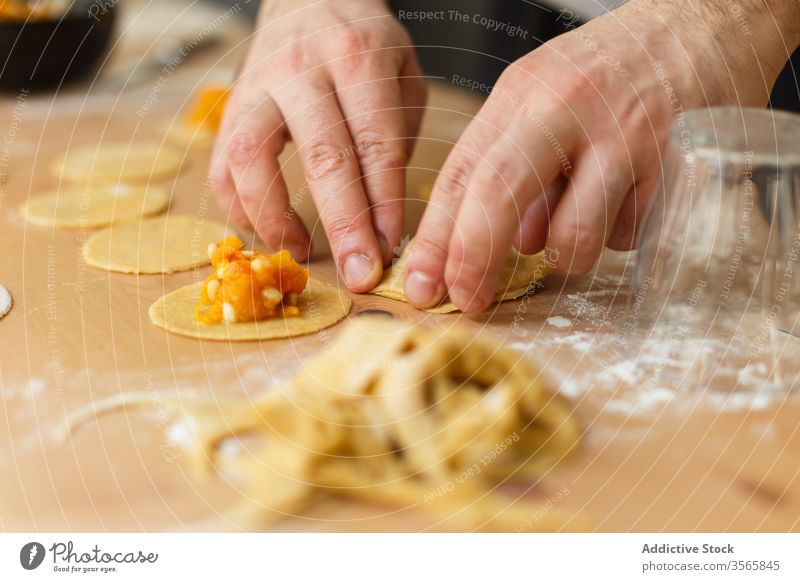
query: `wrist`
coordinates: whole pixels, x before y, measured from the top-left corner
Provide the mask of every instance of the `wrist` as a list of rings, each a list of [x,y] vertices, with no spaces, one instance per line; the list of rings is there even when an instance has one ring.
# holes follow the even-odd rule
[[[348,0],[264,0],[259,11],[259,21],[290,12],[299,8],[313,7],[322,10],[333,7],[335,5],[339,6],[347,3]],[[365,6],[370,8],[379,7],[388,10],[388,0],[349,0],[364,8]]]
[[[666,25],[667,32],[678,41],[673,50],[688,54],[699,79],[703,80],[703,90],[709,105],[718,104],[765,105],[775,81],[793,52],[800,44],[800,2],[795,0],[684,0],[632,0],[628,4],[642,16],[656,19]]]

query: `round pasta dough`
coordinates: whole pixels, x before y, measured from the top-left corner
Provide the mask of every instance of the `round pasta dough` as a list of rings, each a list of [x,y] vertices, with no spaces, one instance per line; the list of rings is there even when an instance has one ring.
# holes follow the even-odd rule
[[[172,178],[180,171],[183,160],[182,153],[154,141],[153,142],[96,144],[75,149],[69,153],[60,161],[54,164],[52,169],[59,178],[72,181],[91,181],[95,183],[113,184],[121,182],[130,183],[145,183]]]
[[[11,295],[8,291],[4,286],[0,285],[0,320],[11,310],[13,304],[13,300]]]
[[[297,306],[301,312],[299,316],[281,317],[252,322],[205,324],[195,321],[195,309],[204,283],[196,283],[183,287],[164,296],[150,306],[149,315],[152,322],[170,332],[190,337],[222,341],[242,341],[284,338],[310,334],[328,327],[343,319],[350,310],[351,302],[347,295],[333,286],[314,279],[309,279],[308,285],[298,299]]]
[[[68,229],[94,228],[131,220],[162,212],[169,204],[169,193],[162,188],[117,184],[112,186],[99,186],[85,189],[77,187],[73,187],[50,192],[33,197],[22,206],[22,214],[29,223]]]
[[[203,125],[193,126],[179,120],[165,126],[165,137],[173,144],[185,147],[212,148],[217,135],[217,132]]]
[[[83,260],[91,266],[111,271],[139,274],[169,273],[186,270],[209,264],[207,250],[209,243],[216,242],[227,237],[227,230],[224,225],[215,221],[187,216],[167,216],[111,226],[92,235],[83,246]]]

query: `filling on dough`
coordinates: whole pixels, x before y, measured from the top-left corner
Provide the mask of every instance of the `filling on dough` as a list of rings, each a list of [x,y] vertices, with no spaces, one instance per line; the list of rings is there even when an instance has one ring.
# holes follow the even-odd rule
[[[228,89],[224,87],[211,87],[202,90],[197,96],[193,107],[186,119],[187,123],[192,126],[201,126],[212,131],[217,132],[221,124],[222,117],[229,93]]]
[[[195,311],[195,317],[198,322],[208,324],[258,321],[279,316],[296,316],[300,314],[296,305],[299,294],[303,292],[308,281],[308,272],[292,258],[289,252],[284,250],[271,255],[243,250],[245,244],[232,234],[224,240],[209,245],[208,253],[214,270],[204,283],[199,301]]]

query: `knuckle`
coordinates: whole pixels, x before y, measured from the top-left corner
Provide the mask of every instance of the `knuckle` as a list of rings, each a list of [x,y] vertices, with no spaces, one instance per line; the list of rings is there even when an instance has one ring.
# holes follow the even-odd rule
[[[225,149],[225,156],[227,160],[231,165],[236,166],[246,165],[252,162],[259,153],[263,145],[263,139],[252,131],[239,131],[232,135]]]
[[[513,211],[515,207],[515,198],[512,185],[514,181],[509,181],[509,174],[504,170],[504,166],[511,162],[504,161],[494,168],[486,166],[476,173],[474,181],[474,194],[482,206],[493,211]]]
[[[517,90],[530,82],[531,76],[523,66],[519,63],[515,62],[505,68],[498,79],[497,84],[499,88],[511,91],[512,90]]]
[[[293,42],[286,47],[283,52],[280,59],[276,59],[276,64],[286,72],[295,73],[301,72],[308,69],[308,52],[305,44],[297,42]]]
[[[285,45],[275,49],[269,54],[265,54],[256,66],[249,67],[247,73],[252,84],[261,86],[270,87],[269,92],[282,87],[294,86],[297,79],[307,79],[310,71],[320,64],[319,51],[313,42],[301,37],[299,29],[294,38],[289,40]]]
[[[369,32],[366,28],[355,26],[346,26],[335,38],[335,44],[336,50],[339,56],[347,56],[356,55],[362,53],[368,49],[370,45],[370,37]]]
[[[326,225],[326,230],[328,235],[331,240],[340,240],[364,229],[367,225],[366,221],[369,218],[363,213],[354,217],[340,216],[333,216],[328,219]]]
[[[462,158],[456,160],[452,163],[448,163],[438,176],[436,182],[436,189],[441,193],[448,197],[457,197],[458,193],[467,186],[472,169],[470,163]]]
[[[404,147],[400,140],[386,140],[381,133],[370,128],[354,132],[354,148],[360,162],[366,166],[383,169],[403,167],[406,163],[407,159]]]
[[[334,60],[333,66],[340,68],[345,72],[355,72],[362,68],[366,60],[370,57],[371,39],[369,31],[361,27],[348,26],[332,39],[333,44],[332,53]]]
[[[339,175],[345,167],[346,159],[346,153],[342,148],[331,142],[327,141],[315,141],[302,148],[302,158],[306,165],[308,174],[312,181],[323,181]]]
[[[572,103],[580,99],[584,99],[597,93],[599,88],[602,84],[602,77],[599,78],[596,72],[583,70],[576,74],[566,77],[560,86],[558,92],[563,101]]]

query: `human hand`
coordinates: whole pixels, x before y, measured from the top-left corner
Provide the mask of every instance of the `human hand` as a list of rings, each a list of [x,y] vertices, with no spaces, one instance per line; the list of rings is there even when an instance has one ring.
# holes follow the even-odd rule
[[[263,5],[251,49],[230,98],[212,156],[210,178],[217,196],[234,224],[252,228],[271,249],[287,248],[298,261],[308,257],[310,241],[307,230],[293,208],[277,159],[290,135],[297,147],[298,155],[338,266],[348,288],[356,292],[368,291],[380,280],[383,268],[401,239],[406,163],[421,120],[426,93],[409,35],[381,0],[271,0]]]
[[[437,180],[405,271],[405,295],[420,308],[434,305],[447,293],[460,310],[478,312],[491,304],[501,268],[513,242],[524,253],[535,253],[547,246],[559,272],[583,274],[592,268],[604,246],[629,250],[634,244],[637,224],[660,176],[660,155],[674,117],[684,110],[722,104],[765,105],[775,79],[798,41],[798,4],[789,0],[769,1],[773,14],[754,3],[740,6],[748,29],[726,1],[690,0],[657,4],[649,0],[633,0],[617,10],[553,40],[512,64],[502,75],[483,107],[456,144]]]

